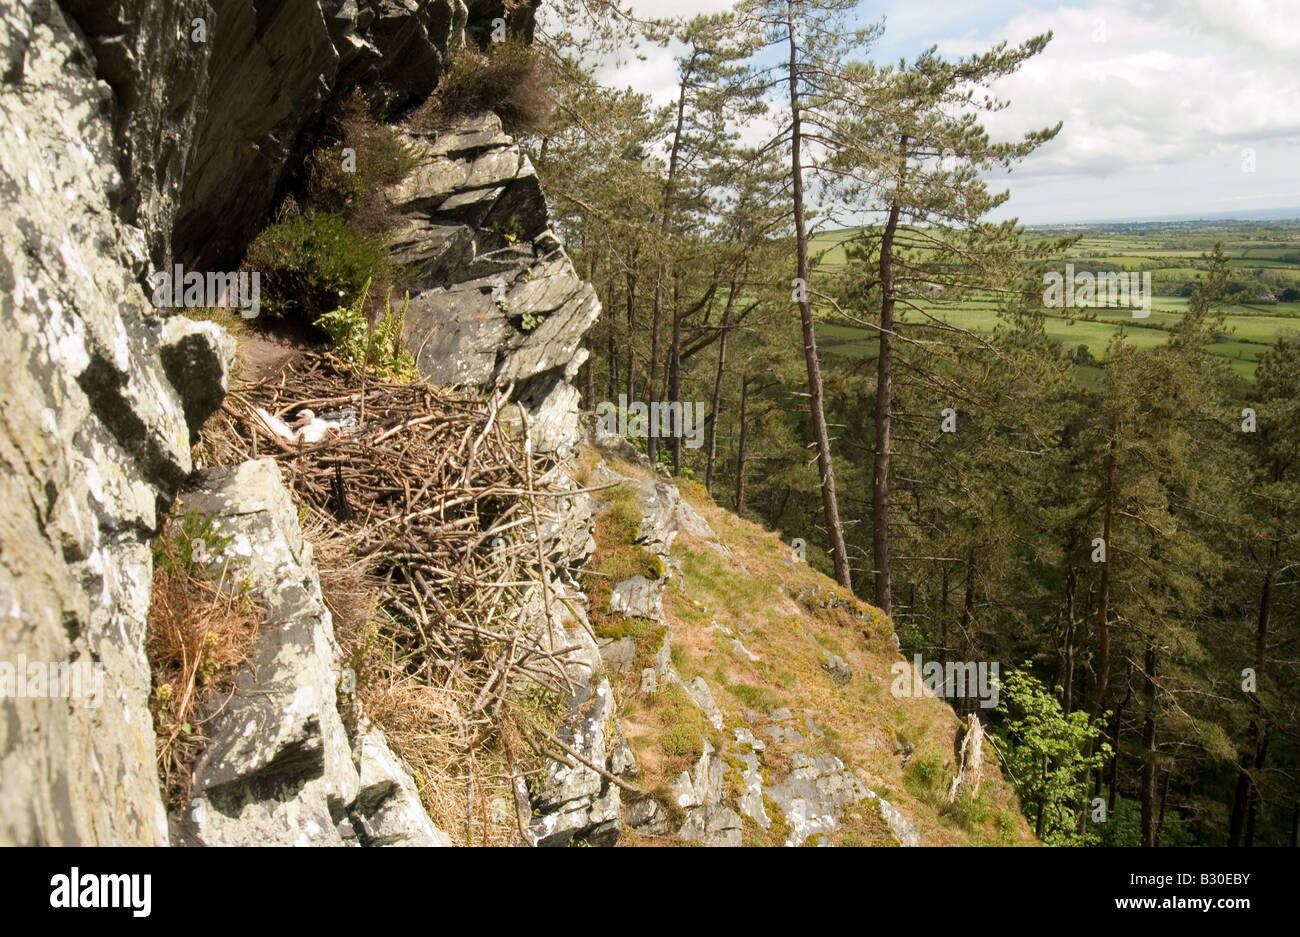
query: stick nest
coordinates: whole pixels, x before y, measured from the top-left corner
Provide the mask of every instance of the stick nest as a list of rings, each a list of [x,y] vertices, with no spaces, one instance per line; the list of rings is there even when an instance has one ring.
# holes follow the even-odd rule
[[[542,571],[551,579],[540,523],[570,494],[553,482],[554,465],[527,451],[527,416],[506,403],[508,392],[492,396],[447,390],[424,383],[391,383],[357,375],[331,356],[306,352],[270,380],[235,386],[203,432],[203,459],[214,465],[268,457],[281,462],[321,568],[323,586],[357,685],[348,718],[366,718],[383,728],[393,748],[410,762],[434,820],[463,841],[501,840],[501,817],[490,818],[476,752],[509,765],[497,779],[511,781],[520,835],[527,821],[520,779],[543,770],[540,755],[565,695],[574,690],[565,670],[574,649],[554,646],[554,630],[536,625]],[[354,412],[358,421],[341,436],[310,445],[287,443],[257,415],[259,407],[288,422],[302,409]],[[552,588],[541,592],[547,621],[555,611]],[[445,782],[454,777],[462,783],[462,796],[451,796]],[[497,789],[492,801],[499,807],[504,791]]]

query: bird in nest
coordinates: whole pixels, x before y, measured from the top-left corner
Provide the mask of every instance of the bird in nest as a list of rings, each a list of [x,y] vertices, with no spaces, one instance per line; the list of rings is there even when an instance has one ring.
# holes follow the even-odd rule
[[[287,442],[309,444],[317,443],[327,438],[336,439],[342,438],[344,430],[356,424],[356,416],[345,411],[339,414],[319,415],[312,410],[305,408],[299,411],[293,422],[287,423],[259,406],[256,410],[259,417],[270,430]]]

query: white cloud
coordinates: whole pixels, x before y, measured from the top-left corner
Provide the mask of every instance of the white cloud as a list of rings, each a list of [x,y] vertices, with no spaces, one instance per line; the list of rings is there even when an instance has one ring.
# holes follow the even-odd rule
[[[1011,137],[1062,119],[1066,124],[1059,138],[1025,163],[1020,174],[1109,176],[1132,170],[1142,171],[1210,158],[1229,150],[1300,142],[1300,31],[1288,2],[1256,0],[1227,5],[1220,0],[1175,0],[1164,4],[1103,2],[1022,14],[982,39],[940,42],[942,53],[967,54],[1004,37],[1014,42],[1051,29],[1055,34],[1046,51],[996,86],[997,93],[1013,102],[1010,109],[988,116],[984,123],[995,137]]]
[[[912,57],[933,42],[948,57],[984,51],[999,41],[1017,42],[1050,30],[1055,34],[1046,51],[994,88],[1012,106],[983,120],[994,139],[1015,139],[1027,131],[1064,122],[1063,132],[1008,175],[990,175],[993,188],[1012,188],[1012,198],[1000,213],[1040,221],[1300,205],[1300,18],[1297,0],[1081,0],[1028,4],[1023,0],[988,0],[973,8],[968,0],[889,0],[879,5],[863,3],[864,20],[887,14],[883,58]],[[674,99],[677,50],[645,47],[645,61],[628,61],[601,70],[605,82],[648,92],[659,105]],[[634,7],[641,15],[668,16],[721,11],[733,0],[635,0]],[[1246,150],[1254,153],[1255,172],[1243,172]]]

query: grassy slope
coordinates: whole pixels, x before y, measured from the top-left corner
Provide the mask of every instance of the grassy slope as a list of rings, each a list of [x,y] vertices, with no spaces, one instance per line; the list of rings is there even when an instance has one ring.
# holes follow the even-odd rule
[[[692,763],[694,752],[681,753],[682,725],[709,738],[726,755],[732,747],[733,727],[747,724],[766,742],[765,735],[746,713],[787,706],[794,714],[791,724],[807,737],[801,745],[769,744],[764,758],[772,781],[785,775],[793,751],[833,754],[912,820],[927,845],[1032,844],[1035,840],[1020,813],[1017,796],[999,772],[991,746],[985,746],[985,782],[978,800],[953,809],[941,796],[952,775],[959,720],[948,704],[936,698],[896,699],[891,694],[891,665],[903,659],[891,641],[892,625],[880,612],[854,599],[854,608],[871,613],[865,621],[841,609],[829,610],[795,601],[806,586],[817,586],[821,595],[849,596],[828,578],[793,558],[791,549],[772,532],[716,506],[698,484],[678,482],[683,495],[710,523],[725,549],[682,535],[674,544],[672,559],[681,562],[682,574],[665,589],[665,612],[672,636],[674,666],[685,682],[699,675],[707,681],[725,718],[724,732],[713,732],[676,693],[639,694],[640,669],[650,665],[661,642],[660,629],[592,616],[598,630],[637,637],[638,661],[615,679],[621,723],[641,767],[640,787],[663,794],[673,777]],[[862,804],[850,810],[831,840],[842,845],[892,845],[887,828],[874,810]],[[610,544],[600,537],[627,496],[616,491],[602,492],[604,514],[598,524],[596,567],[607,560]],[[822,668],[819,646],[848,660],[854,673],[851,683],[839,688]],[[773,845],[781,832],[766,833],[746,820],[745,844]],[[646,477],[643,469],[616,462],[612,468],[628,477]],[[823,737],[811,738],[805,718],[810,716]],[[751,660],[732,645],[732,635],[759,661]],[[582,457],[589,468],[600,457],[588,450]],[[630,843],[664,842],[631,834]],[[912,746],[907,769],[899,747]]]

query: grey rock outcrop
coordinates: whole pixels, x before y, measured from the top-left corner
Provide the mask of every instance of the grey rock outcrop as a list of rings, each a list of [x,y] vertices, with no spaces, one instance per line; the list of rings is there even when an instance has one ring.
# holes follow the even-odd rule
[[[657,554],[665,556],[670,553],[675,538],[682,532],[712,541],[717,538],[707,522],[682,496],[673,484],[659,478],[649,478],[641,481],[637,489],[637,496],[642,514],[642,520],[637,537],[638,541]]]
[[[354,747],[359,773],[359,790],[348,816],[362,843],[369,846],[439,847],[451,845],[450,837],[434,826],[424,809],[408,767],[391,751],[383,734],[376,728],[356,735]]]
[[[721,729],[723,725],[723,716],[715,700],[707,682],[701,677],[697,676],[684,685],[686,692],[714,729]]]
[[[151,546],[168,506],[193,471],[190,444],[227,389],[231,342],[216,326],[158,316],[141,289],[149,273],[176,259],[203,269],[234,266],[329,110],[354,85],[392,114],[424,97],[467,34],[482,41],[493,16],[504,15],[517,35],[530,33],[533,5],[460,0],[46,0],[4,4],[0,14],[0,191],[8,207],[0,221],[0,363],[5,371],[0,483],[10,507],[0,519],[0,660],[96,664],[105,676],[104,706],[63,699],[0,699],[0,843],[163,844],[170,834],[152,765],[157,751],[149,709],[150,672],[143,645],[152,578]],[[185,841],[369,843],[428,840],[412,808],[412,780],[375,738],[347,739],[333,697],[337,669],[328,618],[286,495],[254,507],[218,477],[192,500],[225,515],[239,560],[253,568],[273,618],[224,720],[197,770],[195,801],[177,828]],[[593,291],[577,278],[548,225],[537,178],[513,144],[488,125],[429,141],[431,154],[468,169],[447,198],[414,207],[411,249],[442,257],[448,277],[421,291],[463,286],[461,257],[469,256],[474,278],[505,278],[508,335],[489,377],[530,409],[536,446],[556,451],[577,437],[578,394],[570,381],[582,361],[581,336],[599,312]],[[552,556],[576,567],[590,551],[590,511],[578,497],[545,536]],[[617,831],[617,790],[561,802],[586,813],[572,834]],[[577,713],[603,697],[598,651],[591,642],[585,697],[573,701]],[[442,321],[477,322],[471,289],[461,289]],[[602,764],[609,724],[580,747]],[[239,466],[237,478],[267,470]],[[253,487],[270,492],[269,474]]]
[[[852,681],[852,672],[850,666],[844,658],[824,649],[823,654],[822,668],[829,674],[836,685],[846,685]]]
[[[601,312],[594,289],[580,278],[550,229],[547,208],[532,164],[503,130],[498,116],[485,112],[439,134],[413,134],[410,139],[419,163],[407,179],[390,189],[389,196],[404,219],[394,240],[394,258],[417,272],[407,315],[405,338],[421,370],[439,383],[496,389],[514,387],[515,398],[532,413],[534,444],[542,451],[562,451],[579,440],[579,393],[571,383],[587,356],[581,340]]]
[[[912,822],[895,806],[872,791],[868,791],[868,796],[876,805],[898,845],[904,847],[920,847],[922,843],[921,835]]]
[[[581,606],[570,602],[557,616],[552,628],[551,647],[577,647],[569,656],[565,672],[574,690],[565,701],[566,712],[557,731],[559,739],[582,758],[551,759],[531,799],[534,812],[530,833],[538,846],[566,845],[576,838],[594,845],[612,845],[620,836],[620,789],[590,766],[608,767],[616,754],[623,769],[625,755],[614,740],[615,698]],[[546,616],[539,588],[524,613],[545,624]]]
[[[214,577],[242,588],[267,611],[248,667],[241,668],[235,693],[207,726],[210,742],[195,767],[193,797],[184,817],[185,840],[207,845],[260,844],[342,845],[337,826],[359,792],[358,774],[336,700],[340,670],[330,614],[323,601],[310,545],[303,540],[294,506],[274,460],[261,460],[204,472],[198,491],[182,496],[180,509],[210,519],[219,534],[232,539],[222,554],[213,558]]]
[[[653,797],[645,797],[626,803],[623,819],[627,826],[638,833],[653,836],[665,835],[671,831],[671,821],[664,807]]]
[[[644,576],[637,575],[615,584],[612,590],[608,611],[611,614],[620,614],[627,617],[636,617],[659,621],[663,619],[662,592],[663,588],[662,581],[650,579]]]
[[[597,639],[603,663],[607,670],[622,671],[632,666],[636,658],[636,645],[634,640],[629,637]]]
[[[789,827],[787,845],[799,846],[812,835],[830,832],[837,827],[844,807],[873,795],[860,780],[846,769],[839,759],[830,755],[808,756],[797,752],[792,758],[792,770],[783,780],[767,789],[767,793],[782,811]]]
[[[203,845],[344,845],[350,831],[365,845],[441,845],[444,839],[424,814],[413,780],[377,730],[361,731],[351,742],[338,709],[337,689],[342,676],[330,613],[322,597],[311,545],[302,538],[296,510],[275,461],[267,459],[204,471],[193,491],[182,495],[181,508],[211,520],[215,532],[230,542],[209,564],[213,577],[244,591],[267,611],[248,665],[240,669],[236,690],[207,724],[209,743],[196,765],[192,801],[174,824],[177,843]]]
[[[672,786],[671,796],[677,807],[687,810],[694,808],[715,805],[721,802],[722,797],[725,766],[711,743],[706,740],[701,755],[690,772],[683,771]]]
[[[687,841],[698,840],[706,847],[725,847],[736,848],[743,845],[742,819],[736,812],[726,805],[716,804],[698,808],[689,812],[686,821],[678,834]]]
[[[744,789],[737,801],[737,809],[743,815],[748,817],[764,830],[770,829],[771,821],[767,814],[765,801],[763,795],[763,779],[760,757],[765,748],[764,743],[755,738],[749,727],[738,727],[734,733],[736,746],[738,750],[737,759],[740,764],[741,783]]]

